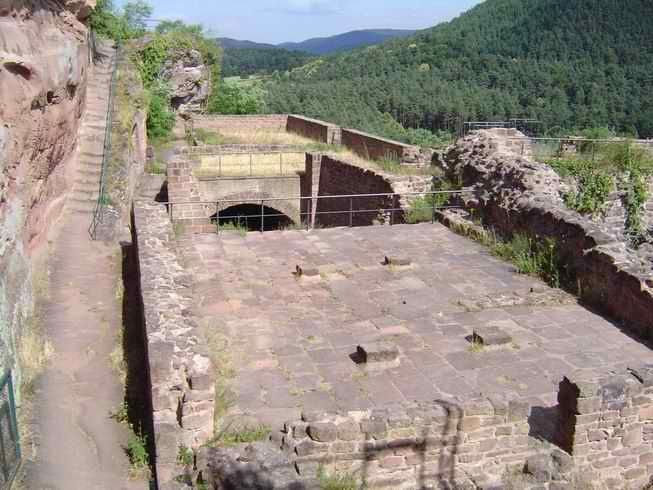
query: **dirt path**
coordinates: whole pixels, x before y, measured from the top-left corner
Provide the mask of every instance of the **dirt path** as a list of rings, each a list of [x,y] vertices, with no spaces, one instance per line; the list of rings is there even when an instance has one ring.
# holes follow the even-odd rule
[[[34,402],[38,440],[37,460],[27,478],[26,489],[119,489],[146,488],[146,482],[128,481],[129,463],[124,450],[128,435],[127,429],[110,417],[123,402],[123,390],[118,376],[111,366],[110,355],[118,343],[117,334],[121,324],[121,315],[116,297],[117,283],[120,273],[118,247],[90,241],[86,230],[87,220],[69,213],[56,241],[51,265],[50,298],[43,311],[47,335],[53,344],[54,354],[49,366],[41,378]]]
[[[87,232],[98,193],[113,50],[106,46],[104,59],[96,65],[89,81],[86,112],[82,124],[75,185],[66,205],[66,210],[51,238],[49,297],[41,307],[45,334],[52,344],[54,354],[38,383],[33,402],[33,427],[35,432],[36,458],[26,466],[24,487],[30,490],[146,489],[148,482],[129,480],[130,465],[125,450],[129,434],[128,428],[112,418],[123,402],[124,395],[120,377],[111,365],[111,354],[119,345],[119,335],[123,322],[119,283],[122,277],[120,244],[91,241]]]

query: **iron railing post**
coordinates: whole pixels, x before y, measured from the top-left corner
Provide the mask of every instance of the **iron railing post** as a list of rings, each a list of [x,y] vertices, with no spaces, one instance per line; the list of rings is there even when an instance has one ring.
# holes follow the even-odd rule
[[[436,223],[435,222],[436,210],[436,200],[433,195],[432,198],[432,224]]]
[[[219,201],[217,201],[216,204],[216,232],[219,236],[220,224],[220,210]]]
[[[19,462],[21,458],[21,450],[18,429],[18,425],[16,413],[12,373],[13,372],[9,371],[8,376],[8,388],[9,406],[11,414],[12,429],[15,447],[16,457]]]
[[[350,204],[349,209],[350,207],[349,214],[349,227],[353,227],[353,197],[350,197],[349,202]]]
[[[260,232],[263,233],[264,231],[264,200],[261,200],[261,221]]]

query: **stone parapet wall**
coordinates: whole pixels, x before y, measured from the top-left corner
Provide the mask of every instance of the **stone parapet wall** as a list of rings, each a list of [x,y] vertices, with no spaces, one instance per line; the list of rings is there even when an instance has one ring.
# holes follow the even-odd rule
[[[288,115],[286,131],[298,134],[307,138],[324,143],[337,145],[341,144],[342,132],[341,128],[336,125],[327,122],[296,115]]]
[[[635,333],[646,338],[653,338],[653,263],[645,248],[639,251],[630,248],[609,226],[582,215],[565,207],[562,195],[566,188],[551,168],[521,155],[516,148],[519,142],[510,139],[522,134],[512,130],[489,130],[474,133],[459,141],[444,158],[443,166],[451,179],[460,179],[463,185],[471,189],[475,195],[466,199],[465,205],[474,209],[483,217],[484,223],[505,234],[524,233],[544,239],[554,239],[566,275],[572,278],[582,299],[617,320],[621,321]]]
[[[160,485],[173,480],[180,446],[197,447],[208,441],[213,435],[213,426],[215,391],[212,367],[204,341],[198,327],[189,315],[192,304],[192,278],[179,261],[173,229],[164,205],[146,202],[140,202],[135,205],[133,216],[133,239],[137,249],[138,265],[143,313],[143,324],[148,356],[157,479]]]

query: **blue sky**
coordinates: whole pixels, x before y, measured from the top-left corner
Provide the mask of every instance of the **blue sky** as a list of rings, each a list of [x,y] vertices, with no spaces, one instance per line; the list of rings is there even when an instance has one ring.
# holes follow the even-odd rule
[[[480,0],[236,0],[217,1],[207,0],[149,0],[155,9],[154,17],[165,19],[179,19],[193,23],[201,23],[217,36],[251,40],[259,42],[278,43],[286,41],[300,41],[308,38],[327,36],[358,29],[377,28],[415,29],[429,27],[452,18],[482,1]]]

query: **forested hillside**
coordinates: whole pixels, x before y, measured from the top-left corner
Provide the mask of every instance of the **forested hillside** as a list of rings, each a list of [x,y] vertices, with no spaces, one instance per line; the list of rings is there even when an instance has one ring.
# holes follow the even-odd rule
[[[252,75],[261,73],[270,74],[276,71],[283,72],[299,67],[303,65],[314,57],[310,54],[278,48],[269,48],[265,47],[261,48],[229,48],[225,47],[223,58],[223,75],[227,77]]]
[[[646,0],[488,0],[453,21],[422,32],[413,37],[357,50],[307,64],[267,87],[267,109],[272,112],[293,112],[326,119],[345,125],[410,140],[413,136],[394,121],[408,128],[452,129],[458,120],[503,120],[513,117],[530,116],[542,120],[550,132],[605,126],[644,137],[653,137],[653,2]]]

